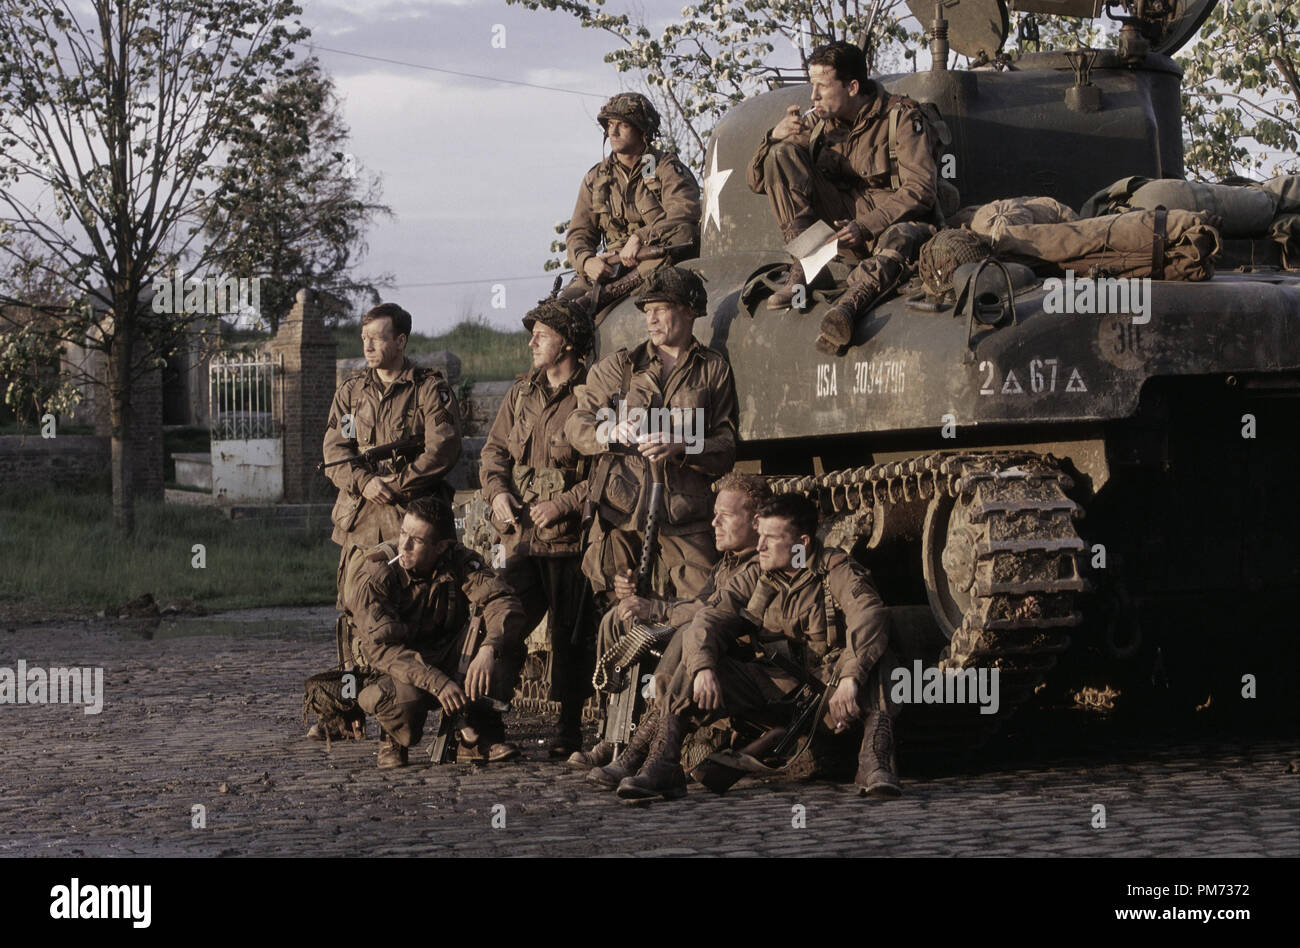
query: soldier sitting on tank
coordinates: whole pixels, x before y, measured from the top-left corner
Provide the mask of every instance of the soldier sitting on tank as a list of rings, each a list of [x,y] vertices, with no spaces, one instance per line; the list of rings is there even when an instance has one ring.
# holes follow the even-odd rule
[[[561,294],[566,300],[589,296],[594,282],[601,283],[601,306],[635,290],[643,278],[656,269],[697,255],[699,242],[700,194],[696,178],[677,157],[650,145],[659,130],[660,116],[646,97],[636,93],[619,93],[605,103],[597,117],[611,146],[611,154],[588,171],[582,181],[566,239],[568,261],[577,276]]]
[[[767,194],[785,242],[791,242],[820,219],[837,230],[839,252],[859,262],[849,277],[849,288],[822,319],[817,348],[832,354],[850,344],[856,322],[891,291],[942,218],[938,208],[939,178],[926,118],[912,100],[891,94],[869,77],[863,51],[851,43],[835,42],[817,48],[808,59],[814,112],[806,119],[795,105],[764,137],[749,166],[748,179],[751,190]],[[798,260],[794,261],[784,285],[768,299],[769,309],[788,309],[807,280]]]
[[[837,733],[865,715],[856,783],[863,795],[896,796],[901,793],[894,756],[892,723],[883,681],[895,661],[888,647],[889,618],[866,569],[840,550],[823,548],[815,537],[819,517],[815,505],[800,494],[780,494],[759,506],[757,558],[732,578],[713,604],[699,611],[682,636],[682,658],[653,714],[647,714],[636,734],[649,751],[638,773],[621,780],[616,793],[624,799],[675,799],[686,794],[686,779],[680,763],[682,742],[687,732],[719,716],[762,716],[768,707],[798,689],[800,682],[790,671],[764,656],[779,653],[829,688],[828,720]],[[740,645],[740,636],[749,636],[750,646]]]
[[[658,531],[658,554],[654,563],[654,588],[663,595],[694,597],[704,585],[716,557],[710,529],[710,484],[733,467],[738,411],[732,372],[725,356],[701,343],[693,334],[693,322],[706,313],[707,297],[701,276],[680,266],[654,271],[635,303],[645,314],[648,340],[631,349],[623,348],[596,362],[576,392],[577,405],[564,426],[569,443],[593,460],[588,494],[595,508],[582,565],[603,609],[610,605],[614,578],[639,566],[655,469],[663,472],[665,508]]]
[[[614,590],[619,603],[602,618],[598,639],[598,662],[603,661],[614,646],[627,635],[634,622],[670,626],[678,630],[669,641],[655,669],[656,694],[666,688],[681,658],[681,632],[701,609],[714,604],[731,578],[756,558],[756,516],[757,508],[772,495],[763,478],[732,471],[713,484],[715,495],[713,526],[715,547],[720,554],[705,585],[695,598],[642,597],[637,595],[630,572],[615,578]],[[622,778],[634,774],[644,760],[646,746],[635,740],[614,760],[614,745],[607,737],[589,751],[576,753],[568,759],[571,766],[592,770],[586,779],[608,789],[615,789]]]
[[[516,595],[476,554],[457,543],[451,507],[436,498],[423,497],[407,505],[396,544],[384,542],[367,553],[356,582],[348,582],[348,612],[357,629],[352,645],[357,668],[380,675],[356,696],[361,709],[376,716],[383,731],[377,759],[380,769],[407,765],[409,748],[420,741],[428,712],[439,705],[445,713],[465,712],[466,726],[460,731],[459,760],[503,760],[517,755],[517,750],[505,742],[505,727],[499,711],[478,704],[485,696],[508,702],[520,669],[514,657],[520,654],[526,630],[523,610]],[[476,637],[482,627],[482,642],[467,642],[466,636]],[[467,668],[460,668],[462,654],[470,658]]]

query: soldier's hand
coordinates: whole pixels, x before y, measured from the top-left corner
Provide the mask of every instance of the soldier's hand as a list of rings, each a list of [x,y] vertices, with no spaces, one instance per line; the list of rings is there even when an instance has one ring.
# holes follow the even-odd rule
[[[494,664],[495,656],[494,650],[491,646],[483,645],[477,651],[467,670],[465,679],[468,698],[472,701],[487,695],[490,685],[492,669]]]
[[[529,517],[533,524],[539,527],[547,527],[561,519],[561,511],[559,505],[552,501],[543,501],[530,506],[528,512]]]
[[[708,711],[721,709],[722,699],[719,681],[713,669],[701,669],[695,676],[693,686],[693,701],[699,709]]]
[[[384,505],[391,505],[397,502],[397,493],[389,486],[389,478],[377,476],[371,478],[362,489],[362,496],[368,500]]]
[[[464,708],[467,702],[465,694],[454,681],[449,681],[437,695],[439,701],[445,713],[454,713]]]
[[[633,594],[621,599],[618,605],[618,611],[619,617],[625,620],[635,619],[644,621],[649,617],[651,609],[651,601]]]
[[[856,220],[848,220],[836,221],[834,225],[839,229],[836,236],[840,246],[851,249],[860,249],[865,246],[866,240],[865,229]]]
[[[503,523],[516,523],[517,511],[522,508],[520,502],[510,493],[503,491],[495,496],[492,501],[492,507],[493,513],[497,520]]]
[[[632,268],[638,264],[638,255],[642,245],[640,238],[636,235],[632,235],[625,243],[619,254],[619,259],[625,267]]]
[[[633,571],[629,569],[614,577],[613,586],[616,598],[620,600],[636,595],[635,578]]]
[[[671,436],[661,432],[651,435],[647,435],[639,439],[638,451],[649,460],[653,461],[674,459],[685,455],[685,444],[680,441],[673,440]]]
[[[787,108],[786,114],[782,119],[772,130],[772,138],[777,141],[792,137],[802,137],[807,128],[801,116],[801,108],[797,105],[792,105]]]
[[[637,445],[641,436],[639,424],[625,419],[616,426],[610,434],[611,441],[629,446]]]
[[[606,278],[612,275],[612,269],[601,256],[593,256],[587,260],[583,267],[583,272],[588,281],[593,283]]]
[[[839,684],[829,702],[829,710],[837,732],[848,726],[851,721],[857,719],[861,712],[856,701],[857,693],[857,682],[851,678],[844,678]]]

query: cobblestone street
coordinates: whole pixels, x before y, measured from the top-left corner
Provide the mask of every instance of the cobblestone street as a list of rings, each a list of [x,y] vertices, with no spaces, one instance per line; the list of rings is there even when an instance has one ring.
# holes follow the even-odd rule
[[[470,765],[425,767],[428,738],[411,756],[416,766],[381,773],[374,767],[375,744],[335,743],[332,750],[303,738],[299,718],[303,679],[332,660],[332,609],[252,612],[166,622],[152,635],[112,622],[51,622],[0,630],[0,666],[103,666],[104,711],[89,716],[78,706],[2,706],[7,738],[0,746],[0,854],[25,856],[216,855],[765,855],[1300,856],[1300,776],[1287,770],[1300,751],[1295,740],[1263,739],[1238,747],[1218,741],[1198,747],[1191,736],[1173,746],[1122,747],[1113,753],[1018,763],[1012,768],[905,782],[906,796],[885,804],[858,799],[850,783],[742,783],[722,799],[694,785],[685,801],[634,809],[588,787],[580,774],[545,759],[546,721],[512,716],[512,738],[524,747],[525,760],[476,770]],[[194,806],[205,807],[206,829],[191,828]],[[1106,828],[1093,828],[1095,804],[1105,806]],[[493,828],[494,807],[504,807],[505,828]],[[807,826],[791,825],[801,805]]]

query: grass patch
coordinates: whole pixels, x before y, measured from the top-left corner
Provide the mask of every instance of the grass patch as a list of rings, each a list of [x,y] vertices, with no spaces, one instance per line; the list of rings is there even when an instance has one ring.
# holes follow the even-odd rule
[[[408,341],[407,354],[416,354],[448,350],[457,355],[462,361],[462,378],[477,381],[510,380],[529,369],[531,362],[528,347],[529,334],[524,331],[502,331],[494,328],[481,317],[465,319],[446,333],[433,336],[413,333]],[[346,327],[334,330],[338,358],[361,358],[360,327]]]
[[[105,495],[48,490],[0,493],[0,507],[5,510],[5,529],[0,532],[0,601],[59,610],[75,609],[94,612],[150,592],[161,605],[179,598],[191,598],[211,611],[269,606],[327,605],[334,602],[338,549],[325,535],[311,535],[255,521],[230,521],[216,510],[152,503],[136,505],[137,535],[126,541],[113,535],[110,497]],[[206,568],[198,569],[191,565],[195,543],[205,546]]]

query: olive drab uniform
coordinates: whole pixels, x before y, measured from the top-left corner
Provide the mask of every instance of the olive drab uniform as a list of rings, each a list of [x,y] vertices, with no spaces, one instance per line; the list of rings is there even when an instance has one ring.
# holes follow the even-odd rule
[[[400,524],[399,508],[422,496],[436,495],[450,502],[452,492],[445,479],[461,455],[461,425],[459,409],[449,384],[439,371],[416,366],[407,359],[398,377],[386,386],[373,368],[347,378],[334,395],[323,445],[324,461],[339,461],[375,446],[413,436],[423,439],[423,450],[409,461],[403,458],[380,462],[376,471],[369,471],[357,465],[341,464],[325,469],[339,491],[332,515],[334,526],[332,539],[342,547],[344,557],[352,544],[369,547],[386,540],[397,540]],[[396,474],[390,485],[398,496],[398,505],[379,504],[365,499],[361,493],[371,477]]]
[[[724,552],[714,565],[705,584],[695,598],[650,598],[650,613],[643,622],[650,625],[667,625],[677,629],[664,651],[655,669],[655,693],[665,693],[672,675],[681,659],[682,651],[682,634],[702,609],[717,604],[723,590],[734,576],[756,559],[756,550],[751,549],[740,553]],[[597,646],[598,658],[603,657],[614,644],[628,633],[631,622],[620,618],[616,609],[610,609],[601,621]]]
[[[583,294],[590,288],[582,269],[588,260],[602,250],[619,250],[633,234],[639,237],[644,248],[699,244],[700,189],[692,172],[675,156],[649,146],[638,164],[629,170],[612,153],[588,171],[582,181],[566,238],[568,262],[578,275],[565,291],[566,299]],[[637,268],[643,276],[672,261],[664,257],[642,261]],[[694,256],[694,251],[676,254],[682,258]]]
[[[703,669],[713,669],[719,680],[726,713],[751,714],[797,689],[799,682],[787,671],[762,657],[777,652],[799,665],[833,690],[843,678],[853,678],[858,684],[858,706],[865,712],[876,710],[892,711],[883,685],[895,661],[889,647],[889,615],[874,587],[869,572],[845,553],[816,544],[807,564],[792,574],[761,570],[756,560],[735,575],[719,595],[715,604],[701,610],[683,634],[681,665],[666,689],[671,711],[685,714],[691,707],[695,676]],[[749,633],[752,627],[737,616],[757,619],[757,639],[752,648],[737,647],[737,634]]]
[[[940,193],[951,186],[941,181],[935,157],[937,131],[916,103],[903,96],[890,95],[873,79],[863,93],[871,95],[851,125],[821,121],[812,130],[805,145],[790,138],[777,141],[767,132],[748,168],[748,183],[752,191],[767,195],[787,244],[817,221],[854,220],[862,227],[865,241],[864,258],[849,276],[850,284],[868,284],[883,291],[916,259],[921,246],[943,222]]]
[[[386,733],[403,748],[412,746],[420,741],[428,711],[451,681],[463,684],[459,660],[467,635],[476,634],[480,617],[483,634],[482,645],[493,647],[497,661],[492,677],[491,696],[506,702],[510,698],[519,669],[507,659],[518,650],[526,631],[522,605],[509,587],[474,552],[455,544],[439,559],[430,577],[419,576],[388,560],[396,554],[395,543],[383,543],[368,551],[358,582],[349,588],[346,606],[357,633],[351,640],[352,660],[359,668],[378,672],[382,677],[366,686],[357,697],[362,709],[375,715]],[[494,742],[504,734],[499,715],[470,707],[470,724]]]
[[[635,450],[601,437],[615,426],[621,409],[681,409],[681,418],[703,426],[693,431],[699,448],[665,464],[665,514],[660,526],[660,555],[655,572],[654,589],[662,595],[684,598],[694,597],[703,586],[716,557],[711,530],[713,481],[731,469],[735,457],[738,409],[731,369],[725,357],[694,339],[665,380],[658,348],[648,340],[632,349],[621,349],[596,363],[576,393],[577,405],[566,425],[566,436],[576,449],[593,458],[589,489],[597,512],[583,560],[583,570],[597,592],[611,591],[615,574],[637,569],[650,492],[650,463]]]
[[[576,403],[574,389],[586,379],[586,369],[580,365],[571,378],[557,389],[550,389],[545,370],[538,369],[515,382],[503,401],[480,455],[480,479],[483,497],[489,506],[497,495],[508,492],[525,505],[551,500],[562,512],[561,520],[547,527],[536,527],[521,513],[515,526],[492,520],[509,550],[501,578],[519,595],[529,630],[549,613],[551,648],[549,655],[551,699],[581,703],[590,689],[590,634],[573,635],[579,620],[589,629],[594,625],[594,607],[582,600],[590,595],[581,572],[581,513],[587,497],[586,458],[572,447],[565,437],[565,423]]]

